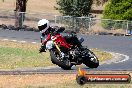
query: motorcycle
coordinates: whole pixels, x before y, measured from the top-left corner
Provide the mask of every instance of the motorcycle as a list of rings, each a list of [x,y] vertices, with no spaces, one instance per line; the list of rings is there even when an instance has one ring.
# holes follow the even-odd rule
[[[77,36],[78,35],[74,32],[68,33],[68,35],[66,36],[64,36],[60,33],[64,31],[65,30],[59,29],[53,33],[51,34],[53,34],[50,41],[48,42],[47,43],[46,48],[49,50],[51,58],[52,63],[57,65],[63,69],[66,70],[72,69],[70,68],[74,65],[79,65],[83,63],[84,64],[88,67],[91,68],[97,68],[99,65],[99,61],[95,54],[90,50],[87,48],[83,46],[82,47],[82,42],[85,40],[82,38],[78,39]]]

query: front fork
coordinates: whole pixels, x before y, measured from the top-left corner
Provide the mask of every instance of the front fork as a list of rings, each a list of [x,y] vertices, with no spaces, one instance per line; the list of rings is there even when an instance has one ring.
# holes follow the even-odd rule
[[[56,42],[53,41],[53,42],[55,46],[59,52],[62,58],[64,58],[64,56],[65,54],[61,51],[59,47],[56,43]]]

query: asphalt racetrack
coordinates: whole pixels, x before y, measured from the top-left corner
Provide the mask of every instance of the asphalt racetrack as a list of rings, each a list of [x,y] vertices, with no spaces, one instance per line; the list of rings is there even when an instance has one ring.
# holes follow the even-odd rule
[[[103,64],[98,67],[99,68],[94,69],[90,69],[86,67],[83,67],[86,69],[98,71],[107,70],[121,70],[125,71],[127,70],[131,71],[132,69],[132,36],[119,36],[103,35],[84,35],[78,34],[78,37],[82,37],[86,40],[83,43],[83,45],[87,46],[89,48],[97,48],[101,50],[106,51],[118,53],[122,54],[128,57],[124,60],[120,62],[120,61],[116,63],[107,64]],[[40,43],[40,35],[42,35],[38,32],[26,31],[18,31],[4,30],[0,30],[0,39],[4,39],[7,40],[5,39],[12,40],[23,41],[35,43]],[[33,69],[28,69],[28,71],[37,71],[41,72],[45,71],[49,72],[56,71],[62,71],[62,69],[58,67],[52,67],[47,69],[43,68]],[[75,71],[76,69],[76,67],[74,67],[73,66],[72,71]]]

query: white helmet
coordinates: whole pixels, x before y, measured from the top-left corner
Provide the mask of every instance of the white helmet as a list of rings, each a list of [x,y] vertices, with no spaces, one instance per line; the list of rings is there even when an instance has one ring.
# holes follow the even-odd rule
[[[43,33],[49,28],[49,21],[45,19],[41,19],[38,23],[38,27],[40,32]]]

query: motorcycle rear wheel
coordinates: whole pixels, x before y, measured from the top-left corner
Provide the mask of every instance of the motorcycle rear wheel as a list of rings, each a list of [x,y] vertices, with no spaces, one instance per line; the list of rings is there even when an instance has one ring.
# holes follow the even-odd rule
[[[50,54],[52,63],[57,65],[63,69],[66,70],[70,70],[72,66],[72,64],[67,64],[63,61],[59,61],[61,60],[57,59],[57,56],[56,56],[54,51],[52,50],[50,50]],[[58,58],[59,58],[59,57],[58,56]],[[69,63],[70,63],[70,62],[69,61]]]

